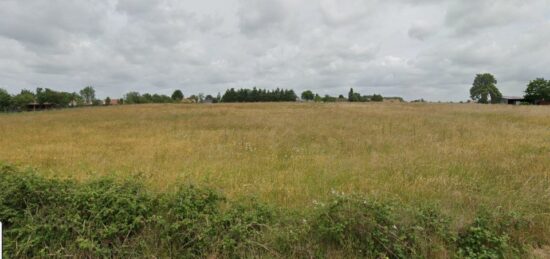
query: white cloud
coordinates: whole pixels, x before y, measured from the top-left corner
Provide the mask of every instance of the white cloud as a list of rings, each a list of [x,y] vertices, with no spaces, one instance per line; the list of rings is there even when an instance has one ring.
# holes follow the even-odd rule
[[[76,92],[85,85],[95,85],[100,96],[120,96],[131,90],[169,93],[178,87],[188,94],[201,92],[214,94],[230,87],[289,87],[299,91],[309,89],[325,94],[345,94],[350,87],[366,94],[375,93],[436,100],[465,100],[468,96],[468,89],[476,73],[489,72],[494,73],[504,94],[520,95],[529,79],[547,75],[550,64],[550,49],[546,46],[550,38],[549,7],[546,0],[482,0],[478,1],[348,0],[344,1],[328,0],[229,0],[225,1],[205,0],[109,0],[87,1],[53,0],[2,0],[0,4],[0,87],[16,92],[24,88],[47,87]]]

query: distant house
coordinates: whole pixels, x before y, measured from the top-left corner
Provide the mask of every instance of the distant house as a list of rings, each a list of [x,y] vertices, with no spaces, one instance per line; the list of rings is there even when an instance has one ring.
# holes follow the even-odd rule
[[[525,101],[526,100],[522,97],[514,96],[503,96],[501,99],[501,103],[506,104],[514,105],[518,105]]]
[[[196,100],[195,99],[185,98],[180,102],[185,103],[196,103]]]
[[[393,103],[400,102],[404,102],[403,98],[399,97],[384,97],[383,100],[383,102],[388,102]]]
[[[110,101],[110,105],[119,105],[120,104],[119,99],[111,99]]]

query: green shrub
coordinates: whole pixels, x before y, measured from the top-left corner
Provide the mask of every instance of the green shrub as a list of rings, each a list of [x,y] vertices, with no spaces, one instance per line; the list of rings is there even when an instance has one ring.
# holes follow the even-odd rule
[[[497,212],[490,212],[482,209],[479,214],[471,224],[464,228],[459,235],[457,242],[458,249],[457,253],[460,257],[469,258],[508,258],[514,256],[518,257],[522,254],[526,253],[526,244],[521,235],[517,235],[518,232],[526,231],[530,224],[530,222],[512,213],[501,215]]]
[[[70,254],[101,256],[127,255],[132,249],[122,249],[144,226],[145,220],[151,213],[150,199],[143,191],[141,186],[131,182],[127,182],[120,184],[110,180],[95,181],[81,185],[71,181],[62,181],[45,179],[31,172],[16,172],[11,168],[3,166],[0,176],[0,220],[5,223],[5,250],[7,254],[19,257],[52,256],[60,256]]]
[[[175,195],[165,197],[163,204],[165,212],[163,217],[158,217],[156,222],[162,230],[161,236],[168,244],[170,254],[186,257],[203,257],[207,254],[214,254],[226,257],[235,257],[263,247],[259,242],[263,228],[273,219],[272,209],[254,201],[250,201],[231,204],[226,204],[226,200],[220,195],[211,190],[198,188],[191,186],[180,189]]]
[[[526,254],[528,246],[542,245],[536,237],[526,235],[534,225],[519,214],[483,209],[472,223],[459,230],[452,231],[450,218],[442,215],[437,207],[429,206],[411,207],[399,202],[376,201],[362,196],[337,194],[327,202],[301,211],[280,211],[251,199],[229,201],[213,190],[182,185],[176,192],[153,194],[135,180],[117,181],[107,178],[81,183],[69,180],[46,179],[33,172],[22,172],[10,167],[0,165],[0,220],[4,225],[4,256],[9,257],[170,257],[196,258],[210,257],[231,258],[254,257],[355,257],[378,258],[497,258],[520,257]]]
[[[432,209],[427,209],[418,211],[407,209],[397,204],[379,202],[356,196],[350,196],[336,195],[334,199],[327,204],[323,204],[318,208],[317,217],[313,220],[312,233],[326,249],[332,249],[344,251],[350,251],[356,256],[375,258],[408,258],[423,257],[432,253],[439,248],[438,244],[444,245],[451,241],[448,221]]]

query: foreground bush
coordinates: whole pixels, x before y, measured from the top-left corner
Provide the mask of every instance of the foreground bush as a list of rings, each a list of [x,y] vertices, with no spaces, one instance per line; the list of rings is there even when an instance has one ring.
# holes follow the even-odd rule
[[[120,181],[107,178],[84,183],[67,180],[46,179],[32,172],[22,172],[8,166],[0,166],[0,219],[4,224],[4,256],[10,257],[165,257],[188,258],[216,257],[225,258],[258,257],[331,257],[402,258],[496,258],[519,257],[526,254],[526,246],[538,240],[528,240],[523,233],[527,233],[532,223],[518,215],[484,211],[471,223],[453,231],[450,219],[434,207],[412,207],[396,202],[375,201],[361,196],[335,194],[331,200],[300,212],[278,210],[251,199],[229,201],[213,190],[182,185],[175,193],[153,194],[134,180]]]

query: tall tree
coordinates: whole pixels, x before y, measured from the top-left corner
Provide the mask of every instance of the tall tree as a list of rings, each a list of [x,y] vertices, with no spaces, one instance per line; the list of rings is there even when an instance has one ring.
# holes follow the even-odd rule
[[[353,89],[354,88],[350,88],[350,90],[348,94],[348,101],[353,102],[355,97],[355,95]]]
[[[11,104],[11,95],[4,89],[0,88],[0,111],[6,111],[10,108]]]
[[[171,95],[172,100],[179,102],[183,100],[184,96],[181,90],[175,90],[172,95],[172,97]]]
[[[129,104],[137,104],[142,103],[141,96],[139,92],[128,92],[124,97],[124,103]]]
[[[86,104],[91,105],[95,99],[95,90],[92,86],[88,86],[86,87],[80,91],[80,94],[84,100]]]
[[[307,90],[303,92],[302,91],[301,98],[301,99],[309,101],[313,100],[315,95],[314,94],[312,91],[308,90]]]
[[[483,74],[479,74],[477,75],[470,90],[470,94],[472,99],[481,103],[489,103],[489,96],[491,103],[499,103],[502,95],[496,86],[497,81],[493,75],[488,73]]]
[[[525,95],[524,98],[528,101],[532,103],[534,103],[541,100],[550,100],[550,80],[548,80],[548,81],[543,78],[537,78],[529,83],[525,91]]]

